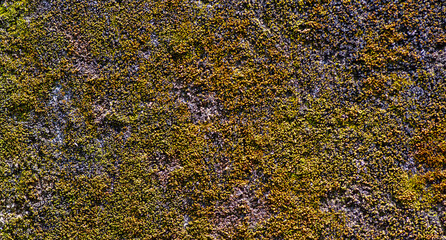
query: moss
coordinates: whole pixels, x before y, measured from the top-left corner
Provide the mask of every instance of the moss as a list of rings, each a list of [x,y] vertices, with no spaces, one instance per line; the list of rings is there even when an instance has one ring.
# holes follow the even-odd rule
[[[0,212],[7,220],[0,223],[2,239],[252,239],[263,238],[286,239],[318,239],[322,237],[337,239],[435,239],[443,235],[445,182],[443,169],[445,157],[444,131],[445,97],[442,18],[437,17],[445,15],[440,3],[427,4],[409,0],[396,3],[381,1],[267,1],[263,3],[252,1],[225,2],[207,1],[18,1],[4,3],[0,9],[0,107]]]

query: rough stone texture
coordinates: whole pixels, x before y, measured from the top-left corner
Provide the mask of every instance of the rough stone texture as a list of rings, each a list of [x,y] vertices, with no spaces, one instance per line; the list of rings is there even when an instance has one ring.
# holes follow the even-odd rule
[[[0,239],[405,239],[446,239],[446,207],[446,82],[446,4],[441,1],[312,1],[271,0],[215,1],[148,1],[144,0],[100,1],[19,0],[2,2],[0,12]]]

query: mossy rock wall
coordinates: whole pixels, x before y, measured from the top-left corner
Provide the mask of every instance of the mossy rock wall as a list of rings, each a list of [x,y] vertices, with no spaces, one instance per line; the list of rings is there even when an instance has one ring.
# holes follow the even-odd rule
[[[446,239],[446,51],[446,3],[439,1],[257,0],[226,1],[134,0],[97,1],[83,0],[18,0],[2,2],[0,11],[0,239]]]

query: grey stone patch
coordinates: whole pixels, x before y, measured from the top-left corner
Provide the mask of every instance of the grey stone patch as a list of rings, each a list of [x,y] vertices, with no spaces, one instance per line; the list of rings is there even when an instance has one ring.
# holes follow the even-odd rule
[[[193,220],[186,214],[182,217],[184,218],[184,222],[183,227],[186,228],[189,224],[190,220],[191,221]]]
[[[201,89],[190,87],[183,87],[179,84],[174,84],[174,88],[171,92],[172,96],[178,104],[185,104],[188,108],[191,114],[191,118],[192,122],[197,123],[209,121],[217,117],[221,116],[222,109],[221,105],[216,98],[215,93],[212,93],[199,90]]]
[[[220,233],[232,230],[246,220],[248,223],[250,228],[255,229],[260,224],[271,217],[271,214],[267,206],[267,193],[260,197],[255,195],[256,187],[254,183],[250,183],[246,185],[234,188],[232,193],[227,200],[220,205],[216,206],[216,218],[212,220],[215,226],[213,236],[217,239],[222,239],[223,235]]]
[[[65,113],[62,112],[60,108],[61,101],[68,101],[69,97],[61,92],[61,86],[57,85],[52,92],[50,96],[50,100],[49,105],[51,108],[51,112],[58,117],[57,118],[54,123],[53,121],[52,127],[52,131],[54,136],[52,140],[52,142],[59,145],[63,143],[64,136],[63,131],[63,129],[66,123],[65,117]]]

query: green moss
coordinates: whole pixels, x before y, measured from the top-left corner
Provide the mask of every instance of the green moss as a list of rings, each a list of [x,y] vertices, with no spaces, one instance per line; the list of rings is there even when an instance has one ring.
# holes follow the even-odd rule
[[[436,211],[435,205],[444,201],[445,186],[443,166],[445,158],[444,130],[444,71],[439,67],[442,50],[441,9],[437,3],[427,4],[410,1],[396,3],[340,1],[269,1],[263,5],[250,1],[230,2],[198,1],[87,1],[67,2],[13,1],[0,7],[0,74],[0,197],[0,212],[10,214],[7,221],[0,225],[3,239],[248,239],[267,238],[288,239],[351,238],[376,239],[407,238],[434,239],[442,235],[442,216],[437,216],[430,222],[422,217]]]

